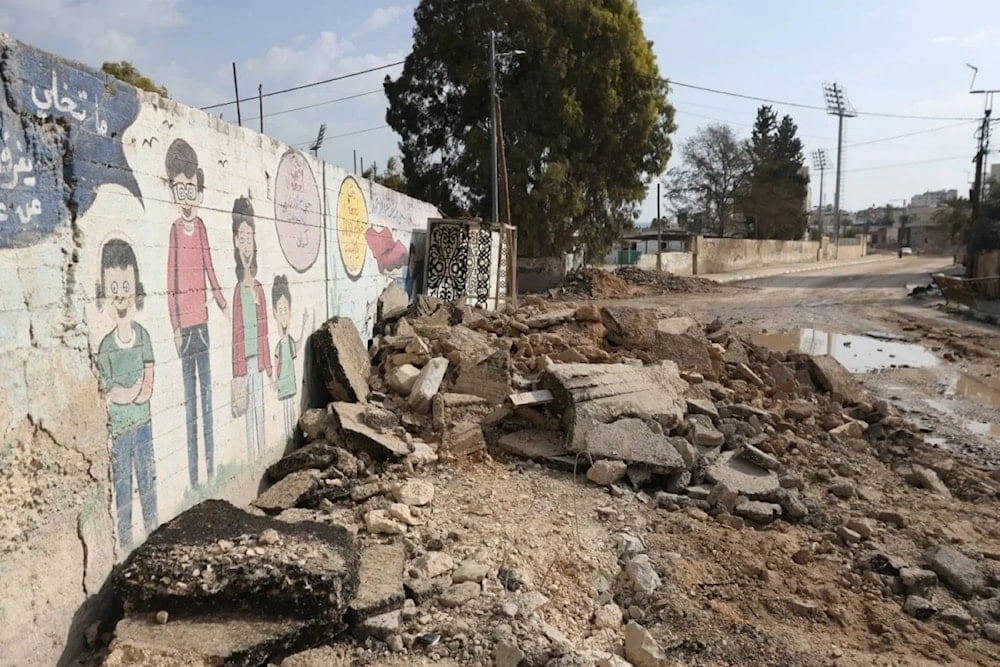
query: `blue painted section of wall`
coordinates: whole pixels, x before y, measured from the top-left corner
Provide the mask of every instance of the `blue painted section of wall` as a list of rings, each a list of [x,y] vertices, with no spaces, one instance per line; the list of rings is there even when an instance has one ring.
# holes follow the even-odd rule
[[[123,153],[122,135],[139,115],[139,98],[136,90],[100,72],[69,62],[16,42],[6,40],[0,44],[0,80],[4,89],[0,101],[0,248],[26,247],[37,244],[69,222],[71,208],[75,205],[77,215],[83,215],[92,203],[101,184],[119,184],[142,203],[142,194]]]

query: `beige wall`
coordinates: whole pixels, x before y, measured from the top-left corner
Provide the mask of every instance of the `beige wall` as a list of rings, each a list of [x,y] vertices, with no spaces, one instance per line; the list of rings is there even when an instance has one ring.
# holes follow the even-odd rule
[[[692,263],[692,254],[687,252],[665,252],[661,254],[661,266],[662,270],[676,275],[692,275],[693,268]],[[637,267],[654,271],[657,267],[657,258],[655,254],[644,254],[639,257]]]
[[[814,261],[818,258],[819,246],[818,242],[764,240],[725,238],[713,238],[697,237],[695,241],[695,253],[694,266],[696,274],[720,273],[738,270],[772,265]]]

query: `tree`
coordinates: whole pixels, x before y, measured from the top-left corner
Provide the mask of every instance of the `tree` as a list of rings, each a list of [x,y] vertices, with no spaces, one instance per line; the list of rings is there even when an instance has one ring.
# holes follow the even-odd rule
[[[410,194],[436,204],[447,216],[469,211],[488,219],[491,210],[490,93],[489,32],[494,30],[498,52],[524,51],[522,55],[498,56],[496,66],[512,222],[518,225],[518,245],[528,255],[552,255],[584,243],[593,254],[608,246],[636,217],[651,176],[663,172],[671,151],[670,133],[674,131],[673,110],[633,0],[421,0],[415,11],[414,43],[400,78],[384,81],[389,104],[386,121],[400,135],[403,170]]]
[[[118,62],[104,62],[100,70],[105,73],[115,77],[124,82],[146,91],[156,93],[164,97],[169,97],[168,92],[166,88],[157,84],[153,81],[139,72],[131,62],[125,60]]]
[[[399,163],[396,157],[390,157],[387,162],[385,170],[379,173],[377,164],[373,163],[368,169],[363,170],[362,175],[363,178],[370,179],[390,189],[406,194],[407,192],[407,181],[400,168]]]
[[[959,197],[944,201],[942,205],[936,208],[932,216],[933,223],[946,229],[952,242],[957,243],[965,240],[971,221],[971,203],[967,198]]]
[[[758,110],[752,136],[747,148],[752,166],[747,195],[742,206],[744,214],[755,220],[757,235],[761,238],[784,239],[799,239],[804,236],[808,223],[804,203],[807,192],[808,180],[803,174],[804,159],[802,142],[797,136],[797,127],[791,117],[786,115],[778,123],[776,112],[769,105],[763,105]]]
[[[734,213],[747,182],[751,164],[743,145],[728,125],[712,124],[698,130],[695,135],[685,141],[681,148],[681,166],[671,169],[667,175],[665,196],[671,209],[684,221],[686,229],[692,233],[707,233],[719,236],[743,235],[743,226],[734,224]]]

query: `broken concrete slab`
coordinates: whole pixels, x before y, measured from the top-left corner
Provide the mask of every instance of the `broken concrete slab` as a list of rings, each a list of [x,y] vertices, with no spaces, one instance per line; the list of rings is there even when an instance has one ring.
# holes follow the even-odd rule
[[[710,416],[714,421],[719,419],[719,411],[712,400],[687,397],[686,402],[687,410],[689,414],[698,414]]]
[[[657,317],[653,310],[625,306],[608,306],[601,309],[602,321],[607,330],[606,337],[611,343],[633,350],[650,350],[653,346],[655,338]]]
[[[962,596],[968,598],[976,594],[986,586],[986,581],[978,563],[953,547],[946,545],[930,548],[926,554],[930,569],[934,571],[947,585]]]
[[[674,316],[676,317],[664,318],[657,320],[656,325],[657,332],[670,335],[692,335],[696,337],[701,334],[700,328],[698,324],[693,318],[684,316]]]
[[[348,448],[357,451],[363,451],[377,460],[395,459],[404,457],[410,453],[410,447],[405,440],[390,431],[386,432],[375,429],[366,423],[366,406],[358,403],[337,402],[330,405],[335,421],[341,433]]]
[[[547,464],[560,469],[573,470],[576,459],[565,447],[563,443],[564,438],[561,432],[536,429],[527,429],[502,436],[496,445],[500,450],[519,457]],[[578,471],[584,471],[589,464],[586,457],[580,455]]]
[[[818,386],[830,393],[846,399],[856,399],[862,396],[862,388],[847,369],[831,356],[812,356],[809,358],[811,375]]]
[[[425,414],[430,410],[432,400],[439,390],[449,364],[448,360],[440,357],[429,360],[415,380],[408,398],[408,405],[411,409],[420,414]]]
[[[486,444],[481,425],[494,408],[493,404],[479,396],[467,394],[446,393],[435,395],[432,403],[433,407],[432,414],[434,428],[441,432],[441,451],[456,456],[465,456],[485,449]]]
[[[638,367],[622,364],[573,364],[553,365],[544,371],[540,379],[541,387],[552,392],[556,405],[561,412],[569,449],[579,451],[586,447],[586,437],[589,430],[599,424],[605,424],[621,417],[632,417],[640,415],[660,423],[665,430],[674,428],[683,418],[686,403],[683,396],[687,383],[681,379],[676,364],[662,361],[660,364]]]
[[[323,324],[321,328],[310,336],[310,343],[316,365],[320,370],[329,392],[334,399],[339,401],[364,402],[369,392],[368,379],[371,372],[370,360],[365,346],[357,329],[352,320],[342,317],[334,317]]]
[[[377,303],[377,319],[380,321],[397,318],[405,314],[409,306],[409,296],[403,288],[396,282],[390,282],[388,286],[384,289],[378,298]]]
[[[292,451],[270,466],[266,472],[268,479],[276,483],[294,472],[310,469],[323,469],[333,465],[336,455],[337,448],[324,441],[317,441]]]
[[[559,309],[536,314],[526,319],[524,323],[532,329],[543,329],[573,321],[575,316],[575,311],[571,309]]]
[[[626,418],[607,424],[599,423],[589,429],[585,438],[583,451],[595,459],[610,459],[648,466],[654,473],[669,474],[685,468],[684,460],[665,435],[654,432],[643,420],[635,418]]]
[[[116,588],[133,610],[193,613],[198,610],[255,609],[267,608],[271,613],[302,617],[341,613],[355,593],[358,583],[358,554],[349,532],[342,527],[307,521],[288,523],[268,517],[250,514],[224,501],[210,500],[202,502],[161,526],[130,557],[115,577]]]
[[[610,486],[618,482],[624,477],[628,470],[627,464],[622,461],[618,461],[605,459],[596,461],[587,471],[586,475],[588,479],[596,484],[603,486]]]
[[[386,373],[386,382],[391,390],[402,396],[408,396],[421,370],[410,364],[404,364],[394,368]]]
[[[325,408],[311,408],[302,412],[298,421],[298,425],[308,441],[314,441],[326,439],[328,431],[331,425],[330,416],[328,412]]]
[[[486,441],[482,428],[479,424],[467,422],[460,422],[445,427],[442,433],[442,450],[453,456],[458,457],[466,456],[486,449]]]
[[[172,615],[168,623],[158,623],[152,613],[128,615],[119,621],[104,664],[110,667],[130,667],[134,665],[181,665],[197,667],[215,667],[219,665],[256,666],[266,664],[272,655],[309,648],[343,629],[341,623],[323,618],[304,620],[275,617],[265,617],[250,613],[228,612],[196,617],[179,617]]]
[[[400,543],[370,545],[361,552],[358,574],[359,582],[357,592],[349,607],[348,621],[353,624],[360,619],[402,608],[405,597],[403,586],[403,574],[406,558],[405,547]]]
[[[778,492],[780,488],[779,476],[772,471],[763,469],[747,461],[737,458],[739,452],[735,451],[722,452],[706,469],[706,477],[714,483],[724,484],[728,489],[752,499],[770,496]]]
[[[476,395],[485,399],[494,405],[498,405],[504,402],[510,393],[510,354],[507,350],[494,351],[490,356],[474,364],[463,364],[452,391],[456,393]]]
[[[780,504],[759,501],[747,500],[737,504],[734,510],[736,515],[757,523],[769,523],[782,515],[782,508]]]
[[[475,365],[492,355],[497,350],[489,342],[488,338],[481,332],[473,330],[463,325],[456,325],[448,328],[439,339],[441,349],[449,356],[455,353],[457,360],[456,365],[460,367]]]
[[[654,341],[650,349],[651,354],[658,359],[674,361],[683,372],[694,372],[709,375],[713,375],[713,369],[706,344],[703,340],[687,334],[673,334],[657,329],[654,334]]]
[[[278,514],[284,510],[298,506],[305,499],[311,496],[317,485],[318,471],[309,469],[294,472],[284,477],[262,493],[253,501],[252,505],[269,514]]]
[[[691,443],[698,446],[709,447],[719,447],[725,443],[725,435],[714,427],[712,420],[709,416],[702,414],[694,414],[687,417],[687,436]]]
[[[400,633],[401,625],[401,614],[399,609],[360,619],[352,629],[351,634],[361,640],[372,638],[385,641],[391,637]]]

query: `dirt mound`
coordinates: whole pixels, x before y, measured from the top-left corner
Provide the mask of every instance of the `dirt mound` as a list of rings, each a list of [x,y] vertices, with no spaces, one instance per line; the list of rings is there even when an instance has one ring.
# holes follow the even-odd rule
[[[591,267],[577,269],[567,274],[562,291],[570,295],[585,296],[600,299],[623,298],[638,296],[647,296],[669,292],[678,293],[708,293],[721,291],[721,286],[713,280],[690,276],[679,276],[666,272],[645,270],[634,266],[622,266],[611,272]]]
[[[663,291],[693,293],[703,293],[716,292],[720,290],[720,285],[714,281],[708,279],[691,276],[678,276],[668,272],[646,270],[633,266],[621,266],[615,270],[614,275],[622,280],[625,284],[642,287],[654,287]]]
[[[616,298],[630,296],[632,292],[625,283],[612,273],[600,269],[589,267],[583,267],[567,273],[563,289],[572,294],[589,296],[595,298]]]

